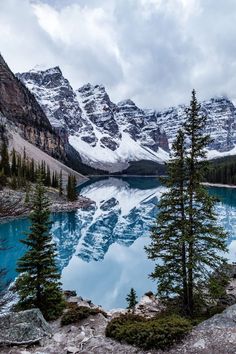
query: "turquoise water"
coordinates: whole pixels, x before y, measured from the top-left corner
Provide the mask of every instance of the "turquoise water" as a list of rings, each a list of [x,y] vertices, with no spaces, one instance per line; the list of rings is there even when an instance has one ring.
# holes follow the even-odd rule
[[[157,210],[157,204],[163,189],[159,182],[156,178],[148,178],[128,177],[126,178],[117,178],[95,179],[80,187],[80,193],[95,202],[88,209],[67,213],[60,213],[52,215],[53,224],[52,233],[58,249],[58,265],[60,269],[64,289],[75,289],[79,295],[101,305],[107,309],[125,306],[125,298],[131,287],[136,289],[138,296],[149,290],[155,290],[155,285],[147,276],[153,269],[154,264],[148,260],[144,251],[144,245],[149,243],[150,228],[154,221]],[[0,251],[0,268],[7,268],[7,278],[10,282],[17,275],[15,271],[17,260],[25,251],[25,247],[19,240],[25,237],[25,233],[28,229],[30,222],[26,219],[12,221],[8,223],[0,224],[0,238],[5,240],[6,251]],[[236,260],[236,189],[218,188],[209,188],[210,192],[218,197],[220,201],[217,205],[218,222],[229,232],[229,259],[232,261]]]

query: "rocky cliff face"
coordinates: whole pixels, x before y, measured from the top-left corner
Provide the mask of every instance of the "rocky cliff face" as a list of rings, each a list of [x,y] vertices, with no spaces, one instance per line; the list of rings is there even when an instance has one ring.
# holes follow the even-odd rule
[[[94,85],[89,84],[85,85],[76,91],[73,90],[68,81],[63,76],[59,68],[57,67],[45,71],[37,70],[33,70],[27,73],[17,74],[18,78],[22,80],[35,96],[54,127],[66,129],[71,144],[79,153],[83,162],[93,167],[112,172],[121,171],[129,167],[130,162],[144,160],[152,161],[154,163],[161,163],[168,158],[168,142],[167,137],[163,130],[156,125],[156,119],[154,114],[151,115],[140,109],[130,100],[121,102],[116,105],[110,99],[105,89],[102,85]]]
[[[14,124],[19,127],[22,134],[28,141],[39,147],[44,151],[53,156],[60,159],[65,159],[66,155],[64,147],[67,142],[67,136],[62,134],[59,136],[53,129],[47,117],[33,95],[11,71],[2,57],[0,55],[0,111],[4,117],[5,117]]]

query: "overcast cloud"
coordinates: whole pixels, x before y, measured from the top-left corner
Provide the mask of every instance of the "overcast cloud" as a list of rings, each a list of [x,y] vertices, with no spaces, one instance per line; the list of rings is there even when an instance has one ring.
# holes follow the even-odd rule
[[[131,98],[141,107],[161,108],[189,101],[190,92],[193,87],[197,90],[200,99],[205,99],[217,95],[228,95],[233,101],[236,97],[236,0],[217,1],[213,0],[0,0],[0,51],[14,72],[28,71],[38,64],[49,67],[59,65],[73,87],[77,88],[88,82],[104,84],[114,103],[126,98]]]

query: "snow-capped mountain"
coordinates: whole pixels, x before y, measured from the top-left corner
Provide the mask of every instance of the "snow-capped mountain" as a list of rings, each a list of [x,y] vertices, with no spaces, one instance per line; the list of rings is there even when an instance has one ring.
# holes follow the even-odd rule
[[[186,106],[182,105],[159,111],[147,109],[140,109],[132,100],[128,99],[115,104],[109,98],[104,86],[87,84],[75,91],[64,77],[59,67],[44,70],[34,69],[26,73],[17,75],[35,96],[54,127],[62,128],[67,132],[70,144],[79,152],[83,163],[97,169],[112,172],[124,171],[133,163],[144,160],[159,165],[169,159],[169,149],[178,129],[183,126]],[[202,102],[202,114],[207,115],[208,121],[206,132],[210,134],[213,140],[209,147],[208,158],[236,154],[236,109],[232,102],[226,97],[218,97]]]
[[[122,171],[129,167],[130,162],[144,160],[151,161],[157,164],[161,164],[168,159],[168,141],[165,132],[158,126],[153,121],[154,116],[147,115],[144,111],[138,108],[132,101],[128,100],[115,104],[110,99],[105,89],[102,85],[95,85],[87,84],[75,91],[71,87],[67,79],[64,78],[59,67],[44,70],[34,69],[29,72],[17,75],[35,96],[54,127],[66,129],[68,133],[70,144],[80,153],[83,163],[95,168],[113,172]]]
[[[206,133],[211,135],[213,142],[209,145],[210,154],[211,156],[214,150],[217,156],[217,152],[226,154],[236,146],[236,109],[233,103],[226,97],[222,96],[223,97],[215,97],[201,103],[201,114],[207,116],[207,120]],[[149,113],[155,115],[157,120],[158,124],[162,126],[168,137],[169,142],[171,143],[175,137],[178,129],[182,127],[185,117],[186,106],[180,104],[180,106],[167,109],[160,112],[150,110]]]

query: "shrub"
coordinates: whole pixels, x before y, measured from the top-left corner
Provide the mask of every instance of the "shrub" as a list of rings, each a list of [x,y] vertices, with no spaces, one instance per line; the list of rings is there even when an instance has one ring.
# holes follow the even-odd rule
[[[61,319],[61,324],[62,326],[78,322],[81,320],[86,318],[90,316],[91,315],[97,315],[98,313],[102,313],[105,317],[107,316],[105,312],[97,308],[92,308],[84,306],[77,306],[77,304],[69,304],[69,309],[63,315]]]
[[[120,341],[124,341],[128,343],[148,350],[153,348],[158,349],[166,349],[183,338],[192,328],[190,321],[177,315],[170,315],[152,319],[145,319],[140,316],[128,314],[129,315],[122,315],[110,321],[106,329],[106,336]]]

